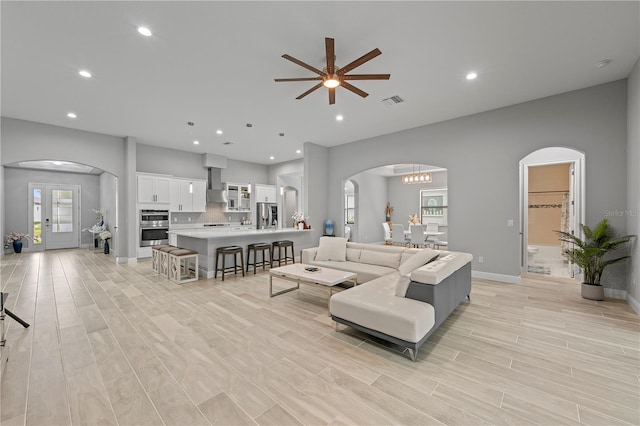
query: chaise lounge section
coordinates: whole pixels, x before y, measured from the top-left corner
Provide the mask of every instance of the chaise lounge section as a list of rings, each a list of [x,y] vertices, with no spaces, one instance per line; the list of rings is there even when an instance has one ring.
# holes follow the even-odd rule
[[[458,252],[443,252],[427,249],[415,249],[343,242],[346,249],[343,258],[338,248],[342,244],[335,240],[329,243],[332,247],[328,250],[322,247],[327,244],[321,238],[320,247],[302,250],[302,262],[357,273],[359,285],[333,295],[330,301],[330,312],[338,330],[338,324],[343,324],[376,337],[407,348],[410,358],[415,361],[420,347],[471,292],[471,254]],[[367,263],[377,258],[378,265]]]

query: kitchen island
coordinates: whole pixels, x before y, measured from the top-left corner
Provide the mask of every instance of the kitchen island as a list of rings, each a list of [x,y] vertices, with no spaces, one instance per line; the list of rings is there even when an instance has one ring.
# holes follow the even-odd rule
[[[262,242],[270,244],[279,240],[290,240],[294,242],[294,247],[296,251],[312,247],[312,230],[297,230],[292,228],[259,230],[246,228],[241,230],[235,230],[227,228],[215,229],[200,228],[195,229],[170,230],[168,234],[171,241],[173,236],[177,237],[175,244],[180,247],[198,251],[199,255],[199,275],[208,278],[213,278],[215,274],[215,263],[216,249],[220,247],[235,245],[243,248],[244,258],[246,263],[247,245]]]

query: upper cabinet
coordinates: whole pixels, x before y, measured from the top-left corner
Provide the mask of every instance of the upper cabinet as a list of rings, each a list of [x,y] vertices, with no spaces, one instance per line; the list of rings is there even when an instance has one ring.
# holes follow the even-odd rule
[[[173,212],[206,212],[206,181],[202,180],[195,180],[174,178],[170,180],[170,210]]]
[[[276,186],[272,185],[267,185],[257,184],[254,185],[255,189],[255,202],[262,202],[275,203],[277,202],[276,197],[277,191]]]
[[[170,178],[166,176],[146,174],[138,174],[137,179],[137,195],[138,203],[147,204],[165,204],[168,206],[170,202]]]
[[[250,184],[225,183],[225,190],[226,188],[228,202],[227,203],[226,212],[251,212],[251,199]]]

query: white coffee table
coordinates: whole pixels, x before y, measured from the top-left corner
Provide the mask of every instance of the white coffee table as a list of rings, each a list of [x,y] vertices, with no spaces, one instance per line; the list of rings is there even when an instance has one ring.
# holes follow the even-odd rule
[[[295,290],[300,288],[300,283],[311,284],[329,287],[329,299],[332,295],[333,287],[344,282],[350,282],[357,286],[357,274],[328,268],[324,267],[320,267],[318,272],[308,272],[304,268],[316,266],[298,263],[275,268],[269,269],[269,291],[270,297],[272,297]],[[272,281],[274,276],[280,278],[291,281],[298,283],[295,287],[289,288],[273,293]]]

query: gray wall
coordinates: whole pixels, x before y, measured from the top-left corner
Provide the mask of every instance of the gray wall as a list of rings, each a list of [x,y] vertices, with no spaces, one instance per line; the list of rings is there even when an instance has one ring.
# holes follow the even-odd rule
[[[448,236],[450,249],[472,253],[474,258],[473,270],[512,276],[520,275],[520,240],[517,226],[507,228],[507,220],[512,219],[517,223],[519,207],[518,161],[535,150],[551,146],[565,146],[586,152],[586,218],[588,223],[597,223],[607,209],[626,207],[626,79],[610,83],[465,117],[334,147],[328,149],[328,162],[321,158],[316,162],[312,152],[308,159],[305,152],[305,175],[309,175],[314,188],[320,191],[328,189],[328,216],[335,220],[341,217],[343,180],[361,171],[387,164],[402,163],[416,163],[435,164],[448,169],[449,221]],[[626,218],[612,218],[611,224],[623,233],[626,227]],[[615,288],[625,288],[624,277],[607,284]],[[324,214],[324,204],[316,204],[318,211],[310,210],[312,215]],[[484,264],[476,263],[479,255],[484,256]],[[315,181],[325,175],[324,182]]]
[[[105,210],[105,224],[107,228],[112,234],[112,238],[110,244],[112,250],[116,251],[119,243],[119,226],[116,230],[117,222],[116,204],[117,182],[117,178],[110,173],[104,172],[99,177],[99,186],[100,190],[99,205],[101,207]]]
[[[627,284],[627,291],[631,298],[630,302],[637,312],[640,313],[640,244],[638,240],[640,236],[640,174],[639,170],[640,164],[640,60],[636,63],[628,81],[628,87],[627,134],[627,209],[629,213],[626,217],[627,233],[636,235],[633,245],[632,258],[628,265]]]
[[[305,172],[303,178],[303,212],[310,217],[308,222],[312,228],[312,244],[317,245],[320,237],[324,232],[324,224],[327,219],[331,219],[335,223],[342,223],[342,212],[338,211],[331,215],[329,215],[328,205],[329,201],[329,188],[327,184],[329,177],[329,149],[309,142],[304,142],[304,168]],[[343,192],[342,179],[340,179],[337,184],[331,189],[336,192],[332,195],[339,197],[338,202],[340,202]],[[336,235],[342,235],[342,230],[338,230]]]
[[[283,176],[302,176],[304,171],[304,163],[303,159],[300,159],[276,164],[268,166],[268,183],[272,185],[277,185],[277,178]]]
[[[2,165],[27,160],[65,160],[90,165],[108,172],[119,177],[126,177],[126,163],[125,142],[123,138],[71,129],[39,123],[2,117],[1,122],[1,156]],[[124,179],[119,179],[119,201],[120,217],[126,217],[128,205],[126,196],[127,190]],[[135,257],[135,251],[131,254],[125,249],[118,255],[126,257]],[[5,204],[7,199],[7,186],[5,181],[4,190]],[[126,241],[128,232],[120,236]],[[5,221],[5,231],[7,226]]]
[[[141,144],[137,142],[136,147],[136,171],[141,172],[152,173],[169,175],[194,179],[207,179],[207,169],[203,167],[203,160],[201,154]]]
[[[227,168],[222,169],[221,176],[222,182],[264,184],[269,184],[269,179],[267,171],[267,166],[259,164],[229,159],[227,161]]]
[[[100,179],[98,175],[94,175],[74,173],[65,173],[41,170],[33,170],[5,167],[5,201],[7,206],[5,220],[5,228],[11,232],[20,232],[32,235],[32,230],[28,228],[29,208],[29,198],[28,183],[51,183],[80,186],[80,210],[81,228],[90,228],[97,222],[96,215],[92,210],[100,208]],[[91,235],[86,232],[80,232],[81,244],[89,244],[93,242]],[[26,248],[31,248],[31,242],[28,240],[24,242]]]
[[[352,241],[366,243],[380,242],[384,240],[384,232],[381,224],[385,218],[385,210],[388,197],[387,178],[373,173],[364,172],[355,175],[349,179],[357,185],[355,192],[357,201],[356,220],[355,228],[352,232]],[[341,214],[339,221],[334,221],[336,227],[335,232],[338,235],[344,235],[344,229],[339,225],[344,223],[344,214]]]

